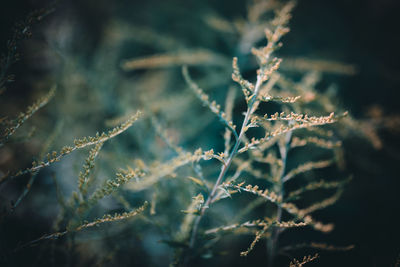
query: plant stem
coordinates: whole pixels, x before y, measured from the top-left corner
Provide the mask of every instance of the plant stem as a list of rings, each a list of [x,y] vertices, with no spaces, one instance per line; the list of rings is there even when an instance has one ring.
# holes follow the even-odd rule
[[[192,234],[190,239],[189,248],[191,249],[194,247],[198,230],[199,225],[203,216],[204,216],[205,212],[209,207],[216,193],[219,186],[222,182],[231,164],[233,159],[236,155],[244,134],[251,115],[254,112],[253,107],[254,103],[256,103],[258,94],[262,83],[262,79],[260,75],[258,75],[254,93],[251,100],[249,102],[246,114],[245,115],[239,135],[227,161],[222,167],[216,182],[215,183],[212,190],[207,199],[194,223]]]
[[[286,170],[288,150],[289,150],[289,146],[292,135],[292,131],[289,131],[285,136],[284,143],[279,145],[279,148],[282,160],[282,168],[280,172],[279,179],[278,183],[276,185],[278,186],[277,190],[283,199],[284,189],[283,183],[284,184],[283,178]],[[270,239],[268,239],[267,244],[268,267],[272,267],[273,265],[276,254],[276,248],[278,244],[278,240],[280,232],[280,228],[274,228]],[[276,221],[280,223],[282,215],[282,210],[281,205],[278,205],[277,210]]]

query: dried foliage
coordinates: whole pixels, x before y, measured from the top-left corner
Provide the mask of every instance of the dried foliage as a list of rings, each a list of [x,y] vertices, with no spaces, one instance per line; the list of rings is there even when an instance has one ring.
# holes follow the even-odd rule
[[[43,197],[39,204],[59,200],[52,213],[50,233],[21,242],[12,251],[21,251],[34,244],[52,252],[51,260],[57,263],[68,257],[86,253],[81,244],[109,244],[107,260],[118,266],[118,255],[131,251],[146,251],[149,266],[159,256],[172,258],[171,266],[189,266],[216,255],[227,235],[237,235],[241,249],[232,249],[231,254],[251,257],[261,242],[265,242],[267,249],[261,257],[271,266],[282,258],[290,266],[302,266],[317,259],[319,254],[296,260],[289,252],[296,249],[309,248],[327,251],[348,251],[353,245],[339,246],[316,242],[281,243],[281,235],[304,231],[330,232],[335,228],[331,222],[321,222],[317,212],[338,202],[350,180],[343,169],[342,137],[350,131],[362,132],[378,148],[382,146],[375,131],[376,125],[389,124],[383,117],[375,114],[375,120],[366,122],[355,120],[335,102],[333,96],[315,89],[323,73],[352,75],[357,71],[354,66],[339,62],[281,56],[279,51],[289,31],[289,24],[295,1],[255,1],[248,4],[247,17],[232,22],[216,14],[206,14],[202,23],[217,34],[233,40],[229,51],[214,51],[210,48],[191,47],[175,36],[162,33],[150,28],[112,20],[105,28],[105,39],[100,42],[91,62],[82,62],[79,56],[61,46],[55,48],[62,56],[63,64],[57,70],[57,96],[54,87],[11,121],[1,116],[0,150],[12,145],[13,136],[26,121],[43,125],[43,120],[54,118],[64,123],[54,126],[50,123],[37,139],[44,144],[31,165],[24,163],[2,167],[0,185],[6,187],[30,177],[11,209],[20,209],[35,180],[53,181],[54,196]],[[140,56],[122,53],[127,42],[152,48],[153,55]],[[6,82],[6,70],[11,62],[7,56],[1,61],[0,90]],[[99,134],[73,140],[73,136],[84,136],[93,129],[106,126],[115,128]],[[50,110],[37,119],[33,115],[41,108]],[[244,235],[252,237],[252,241],[244,245]],[[301,79],[292,78],[291,72],[296,72]],[[54,106],[44,107],[50,101],[56,102]],[[114,238],[123,240],[117,246]],[[88,231],[95,226],[102,226],[96,230]],[[134,221],[126,220],[136,216]],[[112,223],[107,229],[106,222]],[[15,58],[13,50],[9,54]]]

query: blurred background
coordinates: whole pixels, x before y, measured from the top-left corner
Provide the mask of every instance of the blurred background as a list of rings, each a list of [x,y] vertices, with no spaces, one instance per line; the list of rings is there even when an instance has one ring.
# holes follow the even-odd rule
[[[246,17],[247,1],[152,0],[140,1],[70,0],[54,3],[54,11],[32,27],[32,37],[21,41],[18,47],[20,60],[9,68],[15,79],[0,98],[1,116],[17,114],[45,92],[51,84],[58,83],[58,91],[55,99],[32,120],[38,134],[29,144],[16,144],[9,148],[0,148],[0,170],[3,174],[9,169],[18,169],[28,166],[47,138],[58,126],[61,130],[54,149],[70,143],[74,137],[92,135],[97,131],[115,126],[115,121],[125,114],[140,109],[149,109],[160,118],[172,138],[190,151],[200,144],[206,149],[222,147],[220,136],[224,127],[202,115],[200,106],[190,114],[196,119],[181,112],[191,107],[192,97],[180,92],[185,86],[178,63],[171,63],[165,68],[139,65],[127,67],[125,60],[178,51],[191,54],[203,67],[193,69],[193,77],[217,100],[223,103],[224,96],[216,90],[225,90],[230,78],[230,61],[233,55],[246,62],[246,57],[237,45],[238,35],[226,21],[234,21],[238,26]],[[347,173],[353,177],[341,199],[334,205],[318,212],[319,219],[335,223],[335,231],[323,237],[307,233],[299,233],[295,239],[311,241],[315,238],[338,245],[355,244],[354,250],[323,253],[315,266],[398,266],[400,259],[399,196],[400,146],[399,138],[400,96],[400,37],[398,29],[399,0],[339,0],[335,1],[299,0],[290,23],[291,32],[282,39],[284,45],[278,55],[289,60],[304,58],[342,63],[339,71],[323,71],[316,88],[323,91],[331,85],[335,86],[335,102],[340,110],[348,110],[363,126],[373,128],[375,142],[356,132],[349,131],[342,140]],[[56,169],[43,170],[36,180],[32,190],[16,211],[1,222],[0,239],[0,254],[5,266],[50,266],[52,261],[42,260],[50,256],[38,245],[9,254],[9,250],[49,232],[58,213],[56,195],[51,175],[55,171],[65,195],[71,194],[75,181],[64,177],[76,177],[85,154],[68,158]],[[113,236],[111,226],[106,230],[112,232],[105,243],[94,245],[84,257],[87,261],[65,258],[59,251],[59,258],[70,265],[103,265],[99,258],[116,257],[118,261],[104,265],[165,266],[169,260],[166,245],[159,242],[159,235],[123,237],[121,232]],[[105,169],[97,174],[104,179],[114,167],[110,159],[123,164],[140,155],[143,160],[161,160],[171,158],[170,153],[160,149],[163,145],[144,139],[152,125],[142,121],[132,132],[106,144],[104,157],[99,160]],[[7,42],[13,34],[14,24],[25,19],[29,12],[50,5],[48,1],[18,0],[1,2],[0,15],[0,51],[7,51]],[[197,264],[230,265],[263,264],[262,245],[248,258],[240,258],[238,252],[249,244],[250,239],[246,237],[244,241],[231,243],[236,254],[222,254],[209,261],[205,259]],[[1,188],[0,204],[5,214],[9,212],[10,201],[15,200],[26,183],[26,179]],[[214,140],[197,134],[211,128],[215,134]],[[293,78],[299,80],[302,73],[292,71],[289,63],[286,67]],[[131,201],[135,204],[153,195],[144,193]],[[111,256],[104,252],[116,247],[123,248],[117,255]],[[112,210],[118,210],[116,203],[104,202],[102,206]],[[167,195],[160,205],[174,205]],[[240,117],[240,105],[235,111]],[[144,221],[140,229],[147,227]],[[253,71],[245,68],[244,73]]]

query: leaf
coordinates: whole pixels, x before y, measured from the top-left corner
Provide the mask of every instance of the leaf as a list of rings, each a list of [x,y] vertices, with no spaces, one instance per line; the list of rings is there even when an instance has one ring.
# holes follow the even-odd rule
[[[190,176],[187,177],[187,178],[199,185],[202,186],[204,185],[203,181],[200,180],[200,179]]]

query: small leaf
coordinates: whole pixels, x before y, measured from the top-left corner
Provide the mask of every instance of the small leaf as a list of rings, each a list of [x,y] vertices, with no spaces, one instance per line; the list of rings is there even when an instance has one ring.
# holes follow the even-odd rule
[[[204,184],[200,179],[190,176],[186,177],[191,180],[197,184],[201,186],[205,185]]]

